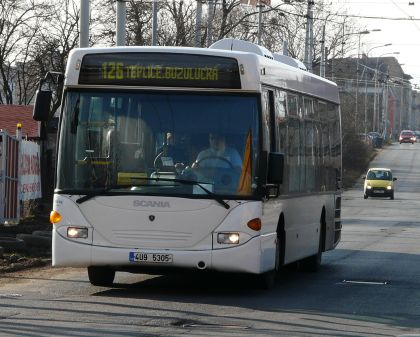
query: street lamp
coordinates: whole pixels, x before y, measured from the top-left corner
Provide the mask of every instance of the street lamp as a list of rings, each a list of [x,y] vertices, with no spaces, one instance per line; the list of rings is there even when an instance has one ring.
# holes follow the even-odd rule
[[[373,47],[369,49],[366,53],[367,57],[368,56],[370,52],[374,49],[379,48],[390,46],[392,45],[392,43],[388,43],[386,44],[385,44]]]

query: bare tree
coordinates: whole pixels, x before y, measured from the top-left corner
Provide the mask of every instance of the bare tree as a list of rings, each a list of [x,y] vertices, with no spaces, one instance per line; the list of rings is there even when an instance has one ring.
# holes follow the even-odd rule
[[[24,72],[28,61],[29,46],[32,42],[39,26],[39,22],[42,17],[42,13],[38,11],[43,7],[39,4],[35,4],[35,0],[18,1],[20,0],[0,0],[0,82],[1,86],[0,95],[0,104],[10,104],[14,103],[15,95],[15,88],[23,88],[15,83],[20,79],[21,81]],[[20,96],[22,100],[18,103],[23,103],[27,100]]]
[[[165,26],[166,30],[171,31],[171,34],[167,34],[167,38],[161,43],[165,45],[188,46],[192,46],[194,42],[195,10],[194,2],[177,1],[173,0],[172,1],[163,3],[162,9],[166,11],[166,15],[162,15],[162,22],[165,22]],[[164,21],[166,17],[169,21]]]
[[[64,74],[69,53],[73,49],[78,46],[79,32],[78,26],[80,15],[78,5],[75,0],[65,0],[50,4],[48,8],[45,8],[44,13],[48,18],[48,22],[42,25],[36,38],[36,42],[33,47],[30,53],[32,60],[32,74],[38,81],[49,71],[57,72]],[[60,99],[61,89],[59,86],[57,95],[55,95],[51,112],[51,117],[60,106]]]

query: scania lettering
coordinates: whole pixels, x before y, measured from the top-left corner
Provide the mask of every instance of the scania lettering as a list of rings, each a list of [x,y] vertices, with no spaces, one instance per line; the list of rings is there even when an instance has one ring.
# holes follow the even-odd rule
[[[136,200],[132,203],[137,207],[162,207],[160,208],[166,207],[170,208],[170,203],[167,201],[150,201],[140,200]]]

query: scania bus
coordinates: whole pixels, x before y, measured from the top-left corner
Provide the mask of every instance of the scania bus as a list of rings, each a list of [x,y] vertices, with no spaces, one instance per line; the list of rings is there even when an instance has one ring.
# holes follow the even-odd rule
[[[240,40],[224,39],[207,48],[167,47],[123,47],[74,49],[69,56],[64,80],[60,115],[54,200],[50,218],[53,225],[52,264],[56,266],[86,267],[92,285],[112,286],[116,271],[143,273],[165,273],[179,268],[253,274],[261,286],[270,286],[280,266],[297,262],[302,269],[317,271],[323,252],[334,248],[340,240],[341,170],[341,136],[339,96],[336,84],[306,71],[298,61],[274,54],[263,47]],[[34,119],[46,121],[52,93],[46,77],[40,85],[34,109]],[[197,160],[198,153],[208,148],[210,134],[222,135],[227,146],[238,155],[235,165],[230,157],[216,151],[210,156]]]

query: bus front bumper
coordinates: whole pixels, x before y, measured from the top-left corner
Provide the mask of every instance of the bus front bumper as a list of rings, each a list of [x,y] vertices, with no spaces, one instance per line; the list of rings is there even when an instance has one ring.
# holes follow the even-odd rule
[[[226,272],[250,273],[259,274],[274,268],[275,234],[257,236],[252,238],[244,244],[223,249],[205,250],[169,250],[133,249],[125,248],[96,246],[67,239],[56,233],[53,233],[53,254],[52,265],[56,267],[77,267],[100,266],[108,266],[117,270],[134,270],[141,273],[142,269],[146,270],[155,268],[161,270],[176,268],[210,270]],[[130,262],[130,253],[138,253],[151,255],[170,255],[172,261],[168,263],[136,262]]]

